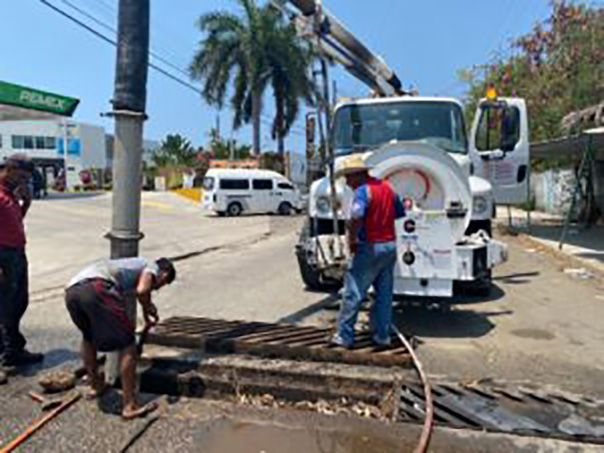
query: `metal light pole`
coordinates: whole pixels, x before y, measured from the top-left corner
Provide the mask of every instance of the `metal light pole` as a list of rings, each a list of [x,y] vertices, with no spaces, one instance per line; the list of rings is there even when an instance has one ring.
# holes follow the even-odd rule
[[[146,92],[149,57],[150,11],[150,0],[119,0],[118,36],[115,87],[111,116],[115,117],[115,130],[113,172],[113,202],[112,227],[107,236],[111,242],[111,258],[137,257],[139,250],[139,242],[144,236],[140,231],[140,209],[142,178],[143,126],[146,116]],[[110,354],[107,366],[107,378],[110,383],[115,383],[118,375],[118,354]],[[128,313],[132,320],[136,320],[136,300],[128,300]]]
[[[69,130],[68,119],[64,118],[63,124],[64,128],[63,133],[64,134],[63,139],[64,148],[63,152],[64,162],[64,173],[65,181],[64,190],[67,191],[68,187],[68,150]]]

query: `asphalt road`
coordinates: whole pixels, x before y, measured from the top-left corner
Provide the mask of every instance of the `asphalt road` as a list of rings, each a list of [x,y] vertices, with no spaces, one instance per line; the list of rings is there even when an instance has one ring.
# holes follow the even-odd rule
[[[584,280],[564,273],[563,268],[573,266],[517,238],[505,236],[511,248],[511,260],[495,271],[496,285],[489,298],[460,297],[450,313],[421,309],[403,309],[397,316],[401,323],[421,340],[419,355],[430,375],[468,382],[483,379],[526,381],[555,385],[564,389],[604,397],[604,356],[601,352],[604,341],[604,287],[594,279]],[[293,249],[302,217],[255,216],[232,219],[203,216],[194,204],[170,194],[146,194],[144,198],[142,228],[146,235],[140,254],[153,258],[160,256],[180,257],[177,282],[156,296],[161,316],[194,315],[231,319],[274,321],[283,320],[330,325],[337,312],[323,308],[332,301],[330,295],[305,291],[299,277]],[[107,255],[109,243],[102,237],[110,223],[110,197],[102,196],[48,199],[35,204],[28,219],[29,247],[32,282],[32,303],[25,319],[25,330],[32,348],[49,353],[45,366],[52,366],[76,356],[78,336],[64,309],[61,286],[87,262]]]

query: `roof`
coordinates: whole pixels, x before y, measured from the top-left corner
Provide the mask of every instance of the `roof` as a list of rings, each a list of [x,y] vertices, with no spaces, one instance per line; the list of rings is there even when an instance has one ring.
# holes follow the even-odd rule
[[[228,169],[212,168],[205,174],[208,176],[227,176],[237,178],[246,178],[262,176],[265,177],[287,179],[283,175],[275,171],[270,170],[252,169]]]
[[[76,109],[80,101],[74,98],[0,81],[0,120],[49,119],[58,116],[72,116]]]
[[[604,160],[604,130],[600,133],[596,133],[584,134],[531,144],[531,157],[545,159],[551,158],[570,157],[574,156],[579,157],[584,151],[591,137],[593,148],[598,159]]]
[[[445,102],[454,103],[463,108],[463,104],[458,99],[447,97],[430,97],[408,96],[395,96],[397,97],[370,98],[372,97],[346,100],[340,103],[339,102],[335,109],[350,105],[366,105],[387,104],[391,104],[403,102]]]

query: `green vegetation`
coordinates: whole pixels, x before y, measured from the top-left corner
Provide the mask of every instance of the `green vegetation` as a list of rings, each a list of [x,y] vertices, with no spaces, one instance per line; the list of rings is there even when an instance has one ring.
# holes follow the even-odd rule
[[[604,8],[571,1],[557,1],[552,4],[552,12],[548,19],[535,25],[531,32],[514,40],[511,56],[501,57],[491,64],[485,77],[477,78],[473,71],[462,71],[459,76],[470,84],[470,89],[468,94],[467,111],[470,116],[474,114],[478,100],[483,97],[489,84],[494,85],[500,95],[524,97],[527,101],[530,115],[531,141],[535,142],[557,138],[568,132],[561,129],[561,118],[572,112],[604,101]]]
[[[195,164],[197,153],[188,140],[178,134],[167,135],[166,139],[161,142],[160,147],[152,156],[152,160],[156,167],[160,168],[170,166],[182,166],[191,167]]]
[[[262,100],[269,84],[272,88],[276,114],[272,124],[272,134],[279,142],[279,150],[283,153],[284,147],[283,141],[297,117],[301,98],[311,103],[313,98],[313,86],[310,68],[312,61],[310,50],[300,42],[292,25],[287,23],[278,9],[270,5],[260,7],[255,0],[237,0],[243,10],[240,16],[225,12],[215,12],[203,15],[199,20],[199,27],[204,36],[190,66],[191,78],[203,82],[203,98],[209,104],[222,108],[229,89],[231,90],[230,105],[234,112],[233,125],[236,130],[245,124],[253,123],[253,150],[255,155],[259,155],[261,148],[261,126]]]
[[[210,140],[209,149],[212,158],[222,160],[245,160],[250,158],[252,154],[252,146],[240,144],[236,140],[232,139],[227,140],[221,137],[217,129],[212,129],[210,132]]]

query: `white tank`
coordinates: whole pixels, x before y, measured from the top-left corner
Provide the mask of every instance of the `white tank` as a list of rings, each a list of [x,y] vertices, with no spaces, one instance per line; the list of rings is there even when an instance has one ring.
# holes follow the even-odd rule
[[[472,194],[469,181],[457,162],[446,152],[439,148],[425,143],[409,142],[388,144],[365,159],[369,165],[373,167],[371,174],[376,177],[390,181],[397,193],[404,198],[410,198],[414,203],[414,208],[426,212],[447,212],[450,222],[452,238],[454,244],[462,239],[471,219],[472,205]]]

